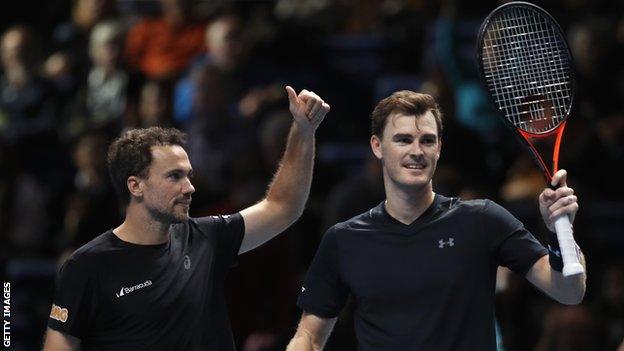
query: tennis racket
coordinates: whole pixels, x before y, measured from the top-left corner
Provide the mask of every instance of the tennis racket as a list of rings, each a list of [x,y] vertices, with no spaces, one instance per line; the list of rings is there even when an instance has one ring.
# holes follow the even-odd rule
[[[525,2],[513,1],[500,6],[490,13],[481,26],[477,42],[478,62],[482,81],[486,88],[492,101],[508,126],[515,130],[543,173],[548,187],[553,175],[558,169],[559,150],[564,129],[573,105],[575,94],[575,84],[572,57],[561,28],[552,16],[538,6]],[[564,265],[562,273],[566,276],[584,273],[584,269],[579,260],[579,255],[568,216],[564,215],[555,219],[554,223]],[[551,160],[546,157],[552,155]]]

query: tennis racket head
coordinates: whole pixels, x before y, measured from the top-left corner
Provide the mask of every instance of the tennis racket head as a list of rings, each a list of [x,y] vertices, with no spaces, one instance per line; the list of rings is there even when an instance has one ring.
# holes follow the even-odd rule
[[[575,98],[575,80],[572,56],[567,42],[561,28],[551,15],[541,8],[531,3],[515,1],[500,6],[489,14],[480,28],[477,43],[478,64],[482,83],[486,89],[494,106],[500,113],[507,125],[520,134],[524,143],[529,149],[543,172],[547,183],[557,169],[559,146],[565,123],[571,112]],[[554,141],[552,164],[548,167],[533,144],[532,140],[552,137]]]
[[[526,2],[514,1],[500,6],[490,13],[480,28],[477,45],[479,66],[482,82],[488,91],[494,105],[501,113],[509,125],[533,135],[547,134],[553,131],[569,117],[575,98],[575,82],[572,55],[562,30],[553,17],[540,7]]]

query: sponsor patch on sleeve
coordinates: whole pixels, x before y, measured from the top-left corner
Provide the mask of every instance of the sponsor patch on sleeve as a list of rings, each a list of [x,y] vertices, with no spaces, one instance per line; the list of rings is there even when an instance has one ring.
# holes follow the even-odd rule
[[[61,308],[61,307],[54,304],[53,304],[51,309],[50,318],[54,319],[63,323],[67,322],[68,316],[68,309],[66,308]]]

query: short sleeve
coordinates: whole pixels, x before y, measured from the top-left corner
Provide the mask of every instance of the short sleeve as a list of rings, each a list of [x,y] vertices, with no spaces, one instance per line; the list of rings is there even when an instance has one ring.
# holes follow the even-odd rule
[[[89,326],[93,321],[96,306],[94,293],[93,280],[94,272],[90,272],[86,264],[74,258],[69,258],[62,266],[57,276],[55,296],[48,321],[48,327],[63,333],[68,334],[81,339],[85,337]]]
[[[333,318],[337,316],[345,305],[349,292],[348,287],[341,278],[340,269],[339,255],[336,232],[334,228],[330,228],[323,238],[311,265],[309,269],[297,303],[300,308],[309,313],[325,318]]]
[[[220,259],[224,260],[225,267],[230,267],[235,264],[237,259],[244,235],[245,230],[244,219],[240,213],[236,213],[231,215],[223,215],[203,217],[197,219],[197,223],[201,230],[206,233],[214,233],[216,236],[216,252]]]
[[[537,260],[548,253],[546,248],[528,231],[525,228],[523,224],[504,208],[497,204],[491,201],[486,201],[484,208],[484,221],[483,226],[488,234],[490,251],[493,253],[499,265],[507,267],[521,276],[525,276]]]

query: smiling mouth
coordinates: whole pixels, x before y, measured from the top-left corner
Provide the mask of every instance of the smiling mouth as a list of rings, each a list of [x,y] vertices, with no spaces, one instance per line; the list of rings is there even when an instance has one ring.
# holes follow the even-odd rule
[[[403,167],[412,170],[422,170],[426,168],[426,165],[422,164],[406,164],[408,165],[403,165]]]

